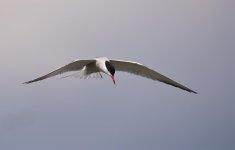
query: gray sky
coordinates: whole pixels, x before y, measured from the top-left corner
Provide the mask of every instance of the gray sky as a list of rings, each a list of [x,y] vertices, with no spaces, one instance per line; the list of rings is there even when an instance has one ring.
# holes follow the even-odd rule
[[[178,149],[193,150],[232,150],[235,144],[234,79],[234,37],[235,33],[234,12],[235,5],[233,0],[146,0],[60,0],[0,0],[0,67],[1,71],[0,86],[0,149],[5,150],[107,150],[174,150]],[[189,93],[164,84],[124,73],[116,73],[116,87],[108,77],[101,80],[93,79],[85,80],[73,78],[61,80],[57,77],[29,85],[22,85],[21,83],[39,76],[79,58],[91,58],[99,56],[136,61],[144,64],[200,93],[198,95]]]

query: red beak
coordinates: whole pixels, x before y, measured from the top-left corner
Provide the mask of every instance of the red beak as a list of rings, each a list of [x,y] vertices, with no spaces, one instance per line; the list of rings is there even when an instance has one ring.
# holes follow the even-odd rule
[[[115,78],[116,77],[112,76],[111,77],[115,85]]]

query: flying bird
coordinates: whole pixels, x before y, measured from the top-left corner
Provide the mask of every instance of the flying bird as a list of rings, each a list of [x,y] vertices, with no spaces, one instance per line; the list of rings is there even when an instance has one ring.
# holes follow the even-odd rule
[[[51,72],[45,75],[29,81],[23,83],[27,84],[35,82],[58,75],[64,73],[72,71],[80,71],[77,73],[72,75],[87,78],[94,76],[102,78],[101,72],[111,77],[112,80],[115,85],[115,71],[119,71],[131,73],[137,75],[162,82],[168,84],[186,91],[191,92],[196,94],[198,93],[181,84],[145,66],[139,63],[130,61],[116,60],[112,60],[105,57],[98,57],[100,58],[76,60],[70,63]]]

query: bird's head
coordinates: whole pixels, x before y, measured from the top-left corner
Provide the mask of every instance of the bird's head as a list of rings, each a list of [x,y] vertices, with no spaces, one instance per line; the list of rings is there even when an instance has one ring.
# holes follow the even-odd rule
[[[108,73],[112,79],[115,85],[115,76],[114,78],[115,73],[115,69],[113,65],[108,61],[106,61],[105,64],[108,71]]]

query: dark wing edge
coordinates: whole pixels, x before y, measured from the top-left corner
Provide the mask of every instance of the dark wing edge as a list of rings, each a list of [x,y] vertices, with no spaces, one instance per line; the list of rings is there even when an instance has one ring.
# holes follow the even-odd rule
[[[127,61],[119,60],[110,60],[110,61],[117,71],[121,71],[131,73],[133,74],[142,76],[153,80],[157,80],[159,81],[167,84],[181,89],[187,91],[191,93],[193,93],[197,94],[198,93],[181,84],[159,73],[143,65],[136,62]]]
[[[66,72],[72,71],[76,71],[81,69],[88,64],[95,62],[95,60],[76,60],[78,61],[74,61],[68,64],[53,71],[45,75],[29,81],[22,83],[24,84],[28,84],[39,81],[44,80],[44,79],[52,77]]]

